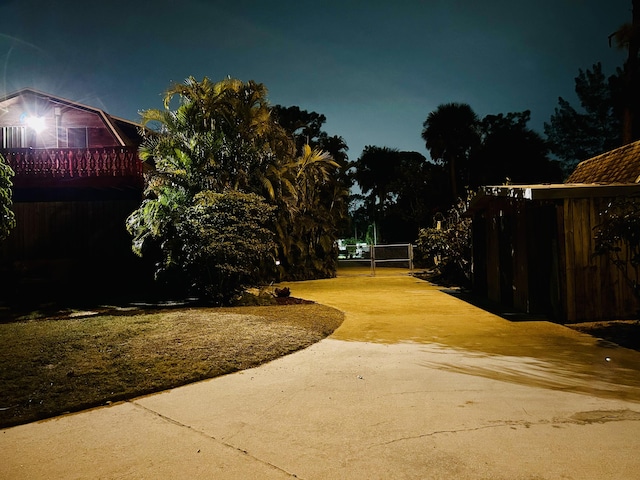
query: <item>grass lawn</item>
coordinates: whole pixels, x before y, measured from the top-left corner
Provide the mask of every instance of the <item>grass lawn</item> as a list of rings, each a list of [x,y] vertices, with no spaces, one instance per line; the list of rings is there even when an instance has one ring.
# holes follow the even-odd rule
[[[343,321],[343,314],[335,309],[316,304],[221,308],[185,308],[148,311],[106,312],[76,317],[70,315],[14,321],[0,324],[0,383],[0,427],[11,426],[170,388],[256,366],[308,346],[331,334]]]

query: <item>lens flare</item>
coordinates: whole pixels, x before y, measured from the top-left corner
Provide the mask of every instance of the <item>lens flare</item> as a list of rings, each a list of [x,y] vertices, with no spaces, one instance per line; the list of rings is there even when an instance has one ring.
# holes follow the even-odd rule
[[[42,117],[34,116],[30,116],[25,119],[25,121],[28,127],[32,129],[37,133],[42,132],[46,127],[45,119]]]

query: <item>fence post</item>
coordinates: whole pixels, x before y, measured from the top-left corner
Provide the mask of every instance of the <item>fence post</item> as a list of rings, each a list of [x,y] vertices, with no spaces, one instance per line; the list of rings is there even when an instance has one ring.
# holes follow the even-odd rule
[[[375,244],[372,244],[370,247],[371,267],[371,275],[375,277]]]
[[[408,246],[409,268],[412,273],[413,271],[413,246],[410,242]]]

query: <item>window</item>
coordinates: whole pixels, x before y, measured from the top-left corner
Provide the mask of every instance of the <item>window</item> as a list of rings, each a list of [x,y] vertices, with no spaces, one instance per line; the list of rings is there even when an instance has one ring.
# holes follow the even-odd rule
[[[68,128],[68,148],[88,148],[87,137],[87,128]]]
[[[2,138],[2,148],[24,148],[26,144],[25,140],[26,136],[25,127],[19,126],[7,126],[1,128]]]

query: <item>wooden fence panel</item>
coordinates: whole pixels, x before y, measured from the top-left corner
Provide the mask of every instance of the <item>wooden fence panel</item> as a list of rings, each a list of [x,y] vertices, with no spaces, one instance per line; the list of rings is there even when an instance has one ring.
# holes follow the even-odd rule
[[[142,267],[141,260],[131,252],[131,238],[126,230],[125,219],[140,204],[131,200],[116,201],[99,200],[94,201],[46,202],[16,202],[13,207],[16,217],[16,227],[5,241],[0,244],[0,274],[3,292],[19,289],[60,288],[74,289],[78,292],[93,288],[100,289],[117,288],[119,283],[124,283],[140,274]]]
[[[512,251],[513,261],[513,303],[515,308],[524,312],[530,313],[531,309],[529,285],[529,263],[528,259],[530,254],[528,243],[528,232],[527,225],[531,213],[523,202],[518,202],[515,207],[512,213],[514,221],[513,224],[513,239],[514,243]]]
[[[566,322],[608,319],[614,317],[625,318],[632,317],[640,307],[624,276],[606,256],[595,256],[595,228],[599,222],[599,213],[611,199],[592,198],[590,199],[567,199],[564,206],[566,293]],[[632,270],[634,275],[638,276],[638,269]]]
[[[499,249],[499,233],[500,227],[498,217],[494,212],[489,212],[486,224],[487,238],[486,268],[487,282],[487,295],[490,300],[494,302],[501,302],[500,291],[500,272]]]

